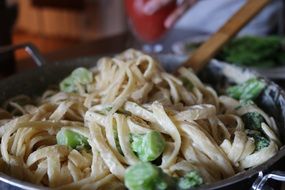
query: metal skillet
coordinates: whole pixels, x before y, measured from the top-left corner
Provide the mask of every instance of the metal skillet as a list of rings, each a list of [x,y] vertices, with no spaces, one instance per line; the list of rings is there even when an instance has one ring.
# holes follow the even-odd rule
[[[36,62],[40,67],[10,77],[4,80],[0,81],[0,104],[9,98],[21,94],[25,94],[34,97],[42,93],[52,84],[56,84],[69,74],[74,69],[80,66],[87,67],[95,66],[98,59],[103,56],[86,57],[60,62],[51,63],[42,65],[42,59],[33,46],[29,45],[22,45],[15,48],[24,48],[35,58]],[[263,189],[264,183],[270,178],[283,181],[285,178],[285,169],[285,164],[284,160],[285,154],[285,149],[283,145],[276,155],[263,164],[237,174],[229,178],[212,184],[202,186],[198,189],[229,189],[233,190],[238,189],[250,189],[259,190]],[[206,83],[215,88],[218,92],[222,92],[225,87],[232,83],[240,83],[254,76],[261,77],[252,71],[246,69],[242,69],[235,66],[220,62],[216,60],[212,60],[204,69],[199,72],[199,77]],[[256,102],[264,111],[275,118],[279,129],[281,141],[284,143],[285,139],[285,94],[284,90],[274,83],[264,78],[267,84],[267,87]],[[43,187],[18,180],[0,172],[0,189],[29,189],[48,189]],[[178,67],[185,61],[186,57],[162,54],[156,56],[164,68],[170,72],[174,70]],[[9,48],[8,50],[13,50],[13,48]]]
[[[219,49],[230,39],[255,15],[272,0],[248,0],[248,2],[214,35],[204,44],[187,60],[187,57],[163,55],[157,55],[157,58],[167,71],[172,72],[184,62],[186,66],[191,66],[196,72],[203,68],[200,72],[200,76],[203,81],[210,84],[218,91],[220,91],[231,82],[241,83],[247,79],[257,75],[250,71],[241,69],[215,60],[212,60],[204,69],[204,67]],[[58,84],[59,81],[70,73],[75,68],[81,66],[90,67],[95,65],[99,57],[87,57],[63,62],[57,62],[52,64],[46,65],[28,72],[16,75],[0,82],[0,103],[11,97],[21,94],[33,96],[39,95],[51,84]],[[209,185],[204,185],[198,189],[248,189],[261,190],[269,178],[277,180],[285,180],[285,173],[276,170],[285,170],[283,159],[285,152],[284,147],[281,147],[280,151],[272,158],[265,163],[261,165],[243,172],[239,173],[232,177]],[[280,133],[281,141],[284,142],[285,134],[285,92],[275,84],[266,79],[267,87],[256,103],[264,110],[276,119]],[[0,172],[1,189],[45,189],[39,186],[20,181],[10,177]],[[15,48],[24,48],[34,59],[37,64],[41,66],[44,61],[33,46],[20,45],[19,46],[2,49],[2,51],[12,50]]]

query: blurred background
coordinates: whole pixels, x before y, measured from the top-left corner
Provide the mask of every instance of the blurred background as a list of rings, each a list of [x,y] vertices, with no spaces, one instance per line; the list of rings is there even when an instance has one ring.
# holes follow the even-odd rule
[[[14,45],[15,44],[29,41],[35,44],[44,54],[53,51],[75,45],[79,43],[83,43],[105,37],[114,35],[125,32],[127,30],[126,19],[123,8],[122,0],[113,0],[109,1],[103,0],[87,0],[83,1],[79,0],[62,0],[58,1],[48,0],[18,0],[18,16],[14,28],[12,36]],[[15,54],[17,60],[25,58],[27,56],[23,51]]]
[[[50,0],[0,0],[0,46],[30,42],[36,45],[48,61],[52,61],[84,56],[107,53],[114,53],[130,47],[141,48],[152,51],[182,54],[188,51],[187,47],[192,47],[192,43],[199,44],[226,22],[228,18],[238,10],[246,0],[201,0],[171,1],[176,3],[165,8],[152,15],[140,17],[140,13],[135,13],[134,8],[143,9],[139,2],[147,2],[148,0],[64,0],[57,1]],[[241,31],[240,35],[274,35],[283,36],[284,32],[284,0],[274,0],[265,10],[257,16],[259,18],[251,22],[247,28]],[[23,51],[17,51],[13,57],[13,53],[2,55],[0,53],[0,77],[8,75],[16,71],[31,67],[32,63],[27,54]],[[167,19],[166,15],[177,8],[179,2],[185,2],[192,3],[194,6],[175,23],[175,27],[166,30],[163,25],[163,20]],[[271,27],[263,28],[262,26],[264,19]],[[146,43],[152,46],[141,46]],[[189,44],[181,43],[182,42],[189,42]]]

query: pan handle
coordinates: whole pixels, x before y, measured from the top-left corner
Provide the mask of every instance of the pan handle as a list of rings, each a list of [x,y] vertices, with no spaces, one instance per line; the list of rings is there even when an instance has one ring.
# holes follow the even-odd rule
[[[0,54],[5,53],[12,52],[17,50],[24,49],[31,57],[35,62],[37,66],[41,66],[45,64],[44,58],[41,55],[37,47],[31,43],[22,43],[24,44],[20,44],[7,46],[0,47]]]
[[[281,171],[272,171],[271,173],[264,175],[262,171],[260,171],[258,175],[258,177],[253,184],[251,188],[251,190],[263,190],[264,186],[268,179],[274,179],[272,180],[283,181],[284,183],[285,179],[285,172]]]

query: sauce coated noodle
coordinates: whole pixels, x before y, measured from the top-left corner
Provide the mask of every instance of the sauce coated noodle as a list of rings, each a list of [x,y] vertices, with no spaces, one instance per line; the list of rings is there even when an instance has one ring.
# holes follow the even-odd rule
[[[152,130],[160,132],[166,141],[166,147],[162,153],[160,167],[171,176],[177,176],[194,169],[200,172],[205,183],[210,183],[230,177],[245,169],[259,165],[275,155],[280,145],[274,120],[253,104],[241,109],[234,109],[241,103],[227,96],[218,96],[212,88],[203,84],[191,70],[184,68],[180,68],[178,77],[165,72],[159,67],[159,63],[151,57],[135,50],[128,50],[112,58],[107,57],[99,60],[97,66],[90,69],[92,73],[92,82],[85,84],[77,83],[76,92],[68,93],[48,90],[38,99],[36,104],[31,104],[29,97],[21,96],[8,100],[5,106],[11,113],[1,110],[0,114],[1,158],[1,170],[6,173],[19,179],[54,188],[63,189],[124,189],[123,181],[125,172],[128,167],[141,161],[132,150],[128,139],[131,134],[142,134]],[[254,138],[248,137],[241,115],[251,110],[260,113],[265,118],[266,122],[262,123],[262,128],[270,141],[269,146],[255,152]],[[65,145],[57,145],[56,136],[61,128],[66,128],[87,138],[91,149],[72,149]]]

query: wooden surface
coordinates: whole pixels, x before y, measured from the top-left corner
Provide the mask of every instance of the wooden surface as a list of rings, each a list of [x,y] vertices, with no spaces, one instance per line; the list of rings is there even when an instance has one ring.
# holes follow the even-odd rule
[[[222,47],[242,29],[253,17],[263,9],[266,5],[273,0],[249,0],[238,12],[233,15],[233,17],[228,20],[225,25],[221,28],[201,46],[194,52],[190,58],[186,61],[185,66],[192,67],[196,71],[198,71],[204,67],[208,63],[210,59],[214,57]]]
[[[72,38],[82,40],[92,40],[101,38],[103,36],[114,35],[126,31],[127,27],[126,20],[123,8],[122,0],[115,0],[106,2],[106,0],[100,0],[84,1],[84,9],[80,11],[73,11],[69,9],[60,9],[48,7],[37,7],[32,5],[32,0],[18,0],[19,4],[19,10],[16,28],[26,31],[29,33],[34,34],[52,37]],[[52,0],[43,0],[50,4],[63,4],[68,0],[64,0],[64,2]],[[38,0],[34,0],[36,3]],[[75,1],[82,2],[77,0]]]

